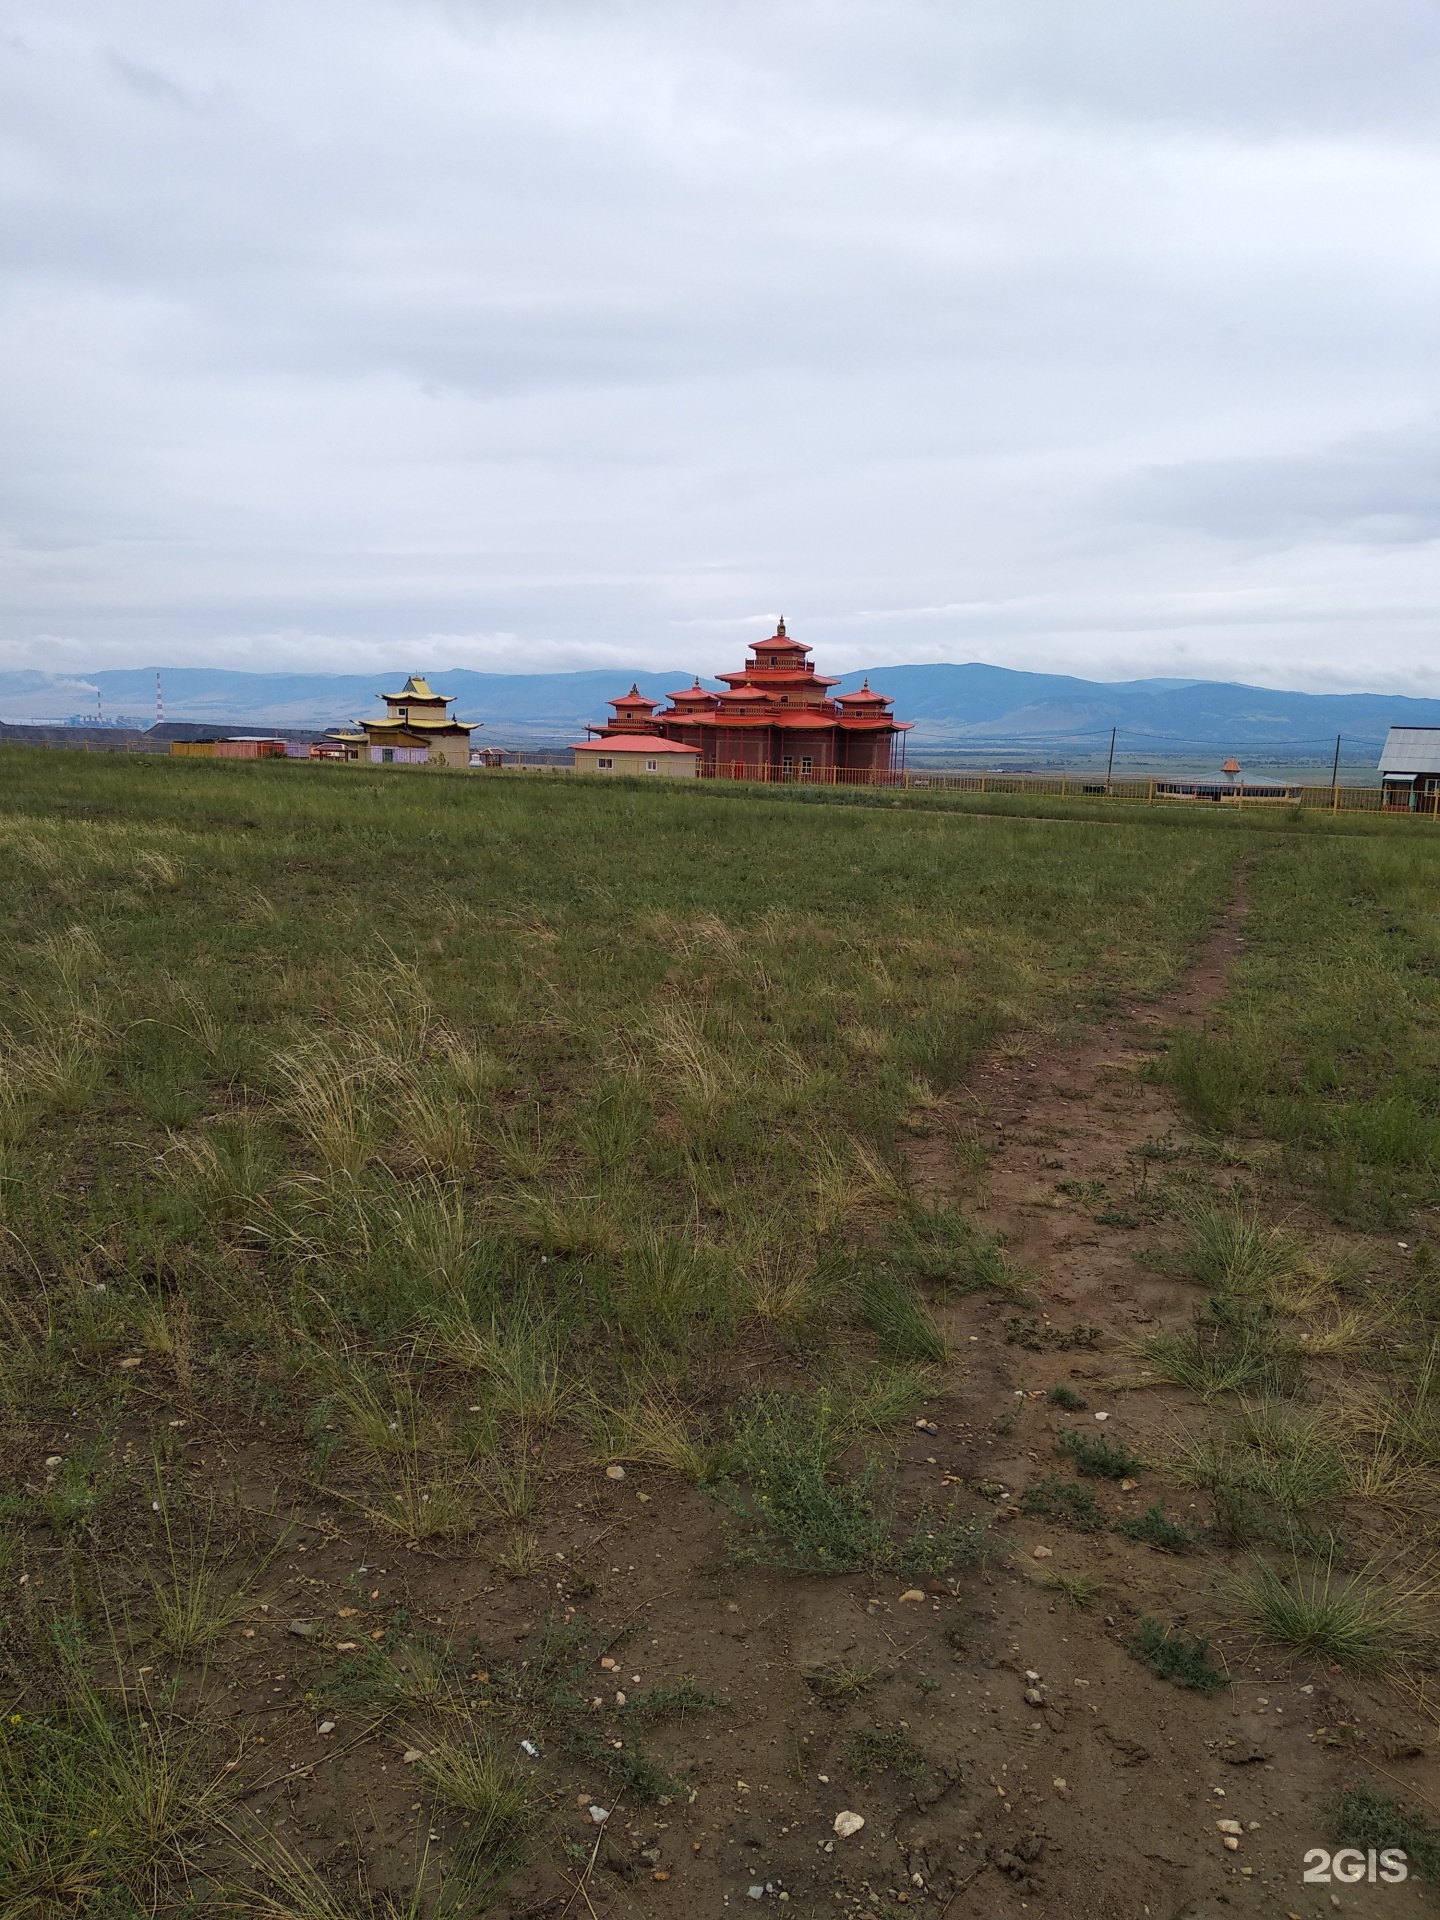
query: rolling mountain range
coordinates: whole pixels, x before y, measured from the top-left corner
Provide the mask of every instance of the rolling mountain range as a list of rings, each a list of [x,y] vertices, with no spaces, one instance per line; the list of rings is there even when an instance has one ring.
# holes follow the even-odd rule
[[[1209,760],[1232,753],[1255,760],[1328,763],[1338,733],[1346,765],[1372,764],[1389,725],[1440,726],[1440,700],[1372,694],[1311,694],[1200,680],[1152,679],[1110,683],[971,663],[895,666],[870,670],[871,685],[893,699],[896,716],[916,723],[908,744],[911,756],[1049,760],[1089,758],[1107,749],[1112,726],[1124,759]],[[431,683],[456,697],[459,717],[482,723],[486,745],[536,747],[568,744],[608,714],[607,702],[635,680],[655,700],[691,682],[691,673],[595,670],[544,674],[500,674],[430,669]],[[402,684],[404,673],[352,675],[247,672],[191,667],[162,668],[166,720],[196,721],[230,731],[324,727],[378,710],[377,689]],[[23,723],[94,719],[98,700],[105,717],[147,726],[154,718],[156,669],[150,668],[64,676],[0,671],[0,721]],[[843,677],[842,690],[858,687],[865,675],[858,672]]]

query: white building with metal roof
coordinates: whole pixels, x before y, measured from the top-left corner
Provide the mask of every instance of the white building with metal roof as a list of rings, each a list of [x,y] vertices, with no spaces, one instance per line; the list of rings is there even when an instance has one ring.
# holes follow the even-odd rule
[[[1391,727],[1378,762],[1387,806],[1434,812],[1440,799],[1440,727]]]

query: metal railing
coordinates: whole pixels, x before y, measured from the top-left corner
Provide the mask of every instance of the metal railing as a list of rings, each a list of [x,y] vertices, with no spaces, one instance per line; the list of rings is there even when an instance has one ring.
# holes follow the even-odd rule
[[[1394,790],[1338,784],[1231,782],[1167,776],[1129,777],[1063,773],[1053,775],[968,771],[829,768],[799,773],[775,767],[722,764],[700,769],[700,778],[802,786],[833,786],[990,795],[1027,795],[1065,799],[1096,798],[1147,804],[1176,804],[1237,810],[1287,808],[1336,812],[1415,813],[1436,817],[1440,794],[1421,794],[1412,807],[1407,793],[1399,804]]]
[[[824,768],[807,771],[726,761],[698,769],[699,778],[751,784],[882,789],[913,792],[1115,800],[1133,804],[1211,806],[1224,810],[1285,809],[1440,819],[1440,792],[1411,793],[1408,788],[1335,784],[1232,782],[1169,776],[1127,777],[1065,772],[1055,775],[951,770]],[[169,742],[153,745],[127,741],[102,746],[85,741],[0,739],[0,746],[121,754],[169,752]],[[467,771],[555,775],[574,771],[571,767],[518,754],[508,765]]]

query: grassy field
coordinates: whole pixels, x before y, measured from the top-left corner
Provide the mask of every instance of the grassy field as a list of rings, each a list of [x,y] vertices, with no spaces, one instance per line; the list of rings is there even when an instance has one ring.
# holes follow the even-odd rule
[[[997,1238],[915,1186],[911,1145],[936,1142],[962,1179],[982,1176],[989,1146],[961,1092],[979,1056],[1024,1041],[1061,1049],[1116,1006],[1164,993],[1246,875],[1249,943],[1224,1002],[1156,1062],[1210,1154],[1169,1212],[1215,1311],[1195,1336],[1158,1335],[1150,1364],[1201,1393],[1281,1397],[1284,1430],[1202,1442],[1188,1469],[1236,1540],[1273,1542],[1264,1516],[1324,1510],[1324,1490],[1277,1500],[1252,1463],[1321,1459],[1294,1437],[1325,1385],[1295,1354],[1305,1286],[1331,1342],[1373,1371],[1368,1417],[1394,1473],[1386,1540],[1412,1539],[1440,1450],[1440,1394],[1431,1329],[1440,1301],[1426,1241],[1440,1165],[1440,843],[1410,823],[1210,816],[1090,807],[794,796],[9,753],[0,754],[0,1261],[5,1715],[0,1731],[0,1916],[234,1910],[326,1920],[366,1911],[474,1910],[520,1861],[556,1849],[555,1810],[577,1767],[636,1806],[677,1801],[713,1698],[685,1675],[598,1712],[592,1576],[550,1543],[581,1476],[648,1466],[701,1488],[724,1522],[729,1562],[796,1576],[949,1577],[998,1549],[974,1501],[915,1504],[889,1470],[885,1436],[912,1420],[947,1359],[946,1299],[1024,1290]],[[1251,1577],[1244,1604],[1266,1633],[1350,1632],[1367,1660],[1428,1659],[1423,1606],[1350,1570],[1322,1526],[1280,1542],[1308,1572]],[[409,1749],[409,1848],[308,1848],[284,1796],[325,1764],[323,1728],[343,1718],[363,1738]],[[510,1585],[527,1620],[523,1653],[441,1632],[370,1574],[381,1554]],[[1362,1263],[1314,1278],[1282,1217],[1294,1205],[1351,1233],[1406,1238],[1409,1279],[1365,1294]],[[339,1625],[277,1615],[278,1571],[308,1551],[354,1568]]]

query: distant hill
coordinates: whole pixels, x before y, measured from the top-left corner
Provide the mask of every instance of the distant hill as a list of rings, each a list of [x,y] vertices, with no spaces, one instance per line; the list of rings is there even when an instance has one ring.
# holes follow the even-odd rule
[[[1440,700],[1369,694],[1319,695],[1200,680],[1150,679],[1111,683],[969,663],[895,666],[869,670],[871,684],[894,700],[896,715],[916,723],[908,743],[911,754],[1048,760],[1089,758],[1108,747],[1109,731],[1116,727],[1123,759],[1210,759],[1230,753],[1268,761],[1325,761],[1339,732],[1347,765],[1373,762],[1389,725],[1440,726]],[[434,668],[431,683],[457,698],[460,717],[482,722],[487,745],[564,745],[607,716],[609,699],[636,682],[656,700],[691,681],[689,671],[639,672],[600,670],[546,674],[495,674]],[[403,684],[404,672],[357,675],[246,672],[169,666],[163,672],[166,717],[235,729],[324,727],[378,710],[377,689]],[[94,715],[97,689],[107,718],[134,715],[142,726],[154,717],[155,670],[150,668],[60,676],[33,672],[0,673],[0,721],[35,722]],[[844,675],[843,689],[858,687],[866,673]]]

